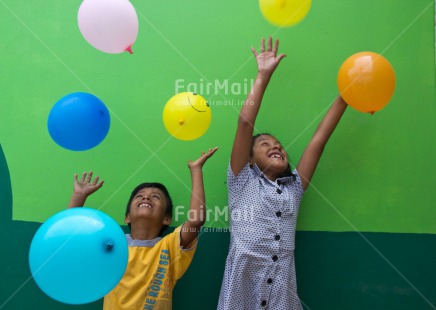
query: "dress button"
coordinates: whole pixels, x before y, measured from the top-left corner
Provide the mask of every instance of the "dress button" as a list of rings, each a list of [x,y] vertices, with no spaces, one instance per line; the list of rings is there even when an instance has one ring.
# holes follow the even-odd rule
[[[280,235],[275,235],[275,239],[276,241],[280,240],[281,236],[280,238]]]
[[[267,304],[266,300],[264,300],[261,302],[261,306],[266,306],[266,302]]]
[[[268,285],[269,284],[271,284],[273,280],[270,278],[267,280]]]
[[[278,189],[277,188],[277,193],[280,194],[282,193],[282,190]]]
[[[272,259],[274,262],[278,260],[278,256],[276,255],[275,254],[272,258]]]
[[[277,217],[281,217],[281,212],[279,211],[277,211],[276,214]]]

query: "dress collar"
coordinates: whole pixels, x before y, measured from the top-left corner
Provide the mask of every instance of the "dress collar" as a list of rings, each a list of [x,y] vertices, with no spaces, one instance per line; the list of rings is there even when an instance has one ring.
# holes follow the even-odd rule
[[[292,182],[294,178],[291,176],[281,177],[276,179],[276,182],[273,182],[266,177],[265,175],[255,163],[254,164],[250,166],[255,175],[259,177],[263,178],[266,180],[268,180],[273,183],[283,184]]]

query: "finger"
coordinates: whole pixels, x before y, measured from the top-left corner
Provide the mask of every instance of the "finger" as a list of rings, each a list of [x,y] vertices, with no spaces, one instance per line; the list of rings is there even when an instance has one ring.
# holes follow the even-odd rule
[[[279,40],[277,39],[275,42],[274,46],[273,51],[276,56],[277,53],[279,44]]]
[[[265,52],[265,40],[263,37],[261,40],[261,53]]]
[[[266,51],[272,51],[272,39],[271,35],[268,39],[268,48],[267,46],[268,50]]]
[[[214,148],[209,150],[208,154],[208,158],[212,156],[218,149],[218,147],[216,147]]]
[[[83,182],[84,182],[87,172],[83,172],[82,176],[80,181]]]
[[[96,185],[98,183],[99,177],[100,176],[97,176],[92,183],[94,185]]]
[[[103,185],[104,181],[103,179],[102,181],[100,181],[97,185],[99,189],[102,185]]]
[[[78,183],[78,174],[74,174],[74,182],[77,183]]]
[[[276,57],[278,58],[276,58],[279,63],[282,59],[286,57],[286,54],[281,54]]]
[[[90,181],[92,177],[93,172],[91,171],[90,171],[86,179],[86,182],[89,183],[90,183]]]
[[[252,47],[251,48],[251,49],[255,57],[259,56],[258,55],[257,51]]]

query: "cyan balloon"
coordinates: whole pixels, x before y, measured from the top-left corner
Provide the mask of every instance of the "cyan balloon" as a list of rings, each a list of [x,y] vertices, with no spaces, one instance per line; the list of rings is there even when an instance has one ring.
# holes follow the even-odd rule
[[[78,92],[63,96],[51,109],[48,119],[48,130],[53,140],[62,147],[74,151],[82,151],[90,149],[96,146],[102,142],[108,133],[110,126],[110,117],[108,109],[100,99],[95,96],[88,93]]]
[[[31,244],[29,254],[29,263],[32,275],[38,286],[50,297],[60,302],[70,304],[81,304],[93,302],[101,298],[113,289],[123,276],[128,262],[128,248],[125,235],[119,225],[108,215],[100,211],[84,207],[65,210],[54,215],[41,225],[34,237]]]

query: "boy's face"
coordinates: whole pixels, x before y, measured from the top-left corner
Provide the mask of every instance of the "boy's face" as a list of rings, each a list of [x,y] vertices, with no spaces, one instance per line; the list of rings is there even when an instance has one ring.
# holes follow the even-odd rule
[[[154,223],[158,223],[162,225],[169,225],[171,222],[171,216],[165,215],[166,209],[166,201],[164,193],[158,188],[149,187],[141,189],[134,197],[130,205],[130,212],[126,216],[124,222],[131,225],[138,221],[141,221],[141,219],[145,219]]]
[[[284,172],[287,168],[289,164],[288,157],[286,152],[283,148],[279,141],[272,136],[268,135],[260,135],[256,140],[253,146],[252,155],[250,162],[252,164],[256,163],[260,170],[261,170],[265,173],[272,174],[277,176]]]

